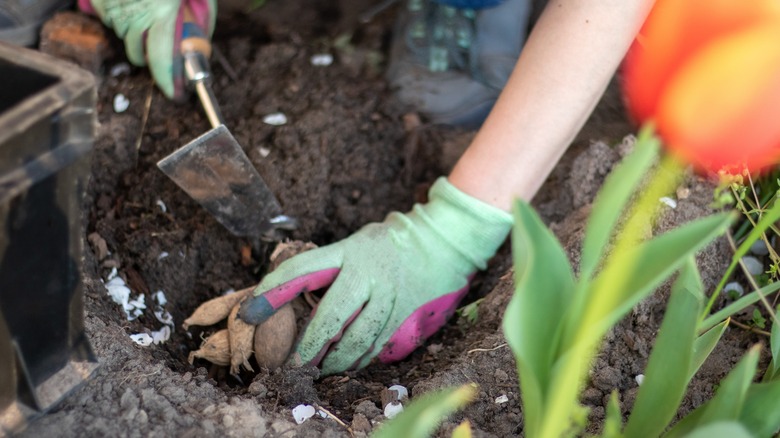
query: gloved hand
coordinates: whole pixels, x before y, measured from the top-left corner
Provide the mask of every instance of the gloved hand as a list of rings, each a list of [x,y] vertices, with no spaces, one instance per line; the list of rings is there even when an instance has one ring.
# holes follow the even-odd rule
[[[94,14],[100,17],[106,26],[113,28],[117,35],[124,40],[127,57],[134,65],[141,66],[148,64],[153,77],[161,91],[169,98],[180,100],[185,96],[185,81],[183,75],[183,65],[180,44],[184,32],[210,37],[213,32],[216,15],[216,0],[79,0],[79,7],[85,12]],[[192,22],[197,26],[184,28],[184,10],[186,6],[190,10]]]
[[[431,187],[428,204],[416,205],[408,214],[392,213],[381,223],[369,224],[348,238],[334,244],[303,253],[285,262],[263,279],[254,292],[255,297],[241,305],[240,318],[251,324],[259,324],[300,293],[329,286],[296,349],[303,363],[321,364],[323,375],[366,366],[375,355],[385,363],[402,359],[438,330],[453,313],[459,301],[466,293],[470,279],[476,270],[484,268],[508,234],[512,223],[511,214],[473,198],[454,187],[443,177]]]

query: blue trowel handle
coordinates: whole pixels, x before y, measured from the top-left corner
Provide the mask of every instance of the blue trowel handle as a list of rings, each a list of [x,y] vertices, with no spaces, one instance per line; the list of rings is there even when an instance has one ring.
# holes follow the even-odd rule
[[[189,86],[195,89],[201,103],[213,129],[225,123],[213,92],[210,87],[211,77],[208,61],[212,51],[212,47],[210,42],[199,25],[197,25],[189,8],[185,6],[181,50],[184,60],[184,72]]]

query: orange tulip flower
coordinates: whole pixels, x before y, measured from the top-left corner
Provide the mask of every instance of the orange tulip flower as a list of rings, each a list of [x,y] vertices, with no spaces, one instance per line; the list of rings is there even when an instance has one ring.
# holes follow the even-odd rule
[[[627,55],[623,67],[623,86],[628,108],[632,116],[639,122],[653,121],[659,134],[671,152],[701,170],[741,170],[743,165],[754,172],[780,162],[780,0],[658,0]]]

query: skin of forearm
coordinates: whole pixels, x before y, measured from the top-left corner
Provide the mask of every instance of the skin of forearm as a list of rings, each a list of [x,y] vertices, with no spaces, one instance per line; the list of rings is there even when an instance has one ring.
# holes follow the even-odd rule
[[[653,0],[550,0],[531,33],[506,85],[489,116],[449,176],[450,182],[464,192],[492,205],[508,211],[516,197],[530,201],[582,127],[600,98],[653,4]]]

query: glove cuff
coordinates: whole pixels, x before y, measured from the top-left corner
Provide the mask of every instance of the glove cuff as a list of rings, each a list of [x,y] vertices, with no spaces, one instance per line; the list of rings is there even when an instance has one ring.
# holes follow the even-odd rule
[[[487,262],[495,253],[504,241],[511,230],[513,220],[511,214],[494,206],[488,204],[463,192],[454,186],[444,177],[440,177],[433,185],[429,192],[429,204],[415,206],[415,211],[429,223],[440,236],[479,269],[485,269]]]
[[[97,15],[97,14],[94,8],[91,3],[91,0],[78,0],[78,6],[81,11],[92,15]]]

